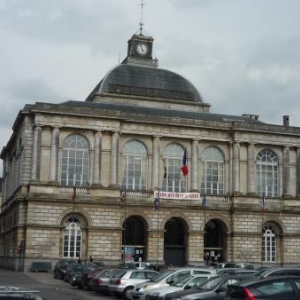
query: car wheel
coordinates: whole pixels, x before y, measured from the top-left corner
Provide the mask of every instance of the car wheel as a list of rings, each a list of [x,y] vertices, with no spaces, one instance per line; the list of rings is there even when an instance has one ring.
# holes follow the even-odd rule
[[[125,289],[123,293],[123,299],[126,300],[131,300],[132,298],[131,293],[133,289],[133,287],[129,287],[125,288]]]

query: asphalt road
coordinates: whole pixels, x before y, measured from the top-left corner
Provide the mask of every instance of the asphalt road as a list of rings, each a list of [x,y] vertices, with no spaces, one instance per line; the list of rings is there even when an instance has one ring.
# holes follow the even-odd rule
[[[69,284],[63,281],[64,280],[54,279],[52,273],[32,273],[34,272],[26,273],[17,272],[1,269],[0,270],[0,285],[4,285],[17,286],[29,289],[39,290],[38,295],[44,300],[99,300],[117,300],[117,298],[110,296],[104,296],[92,291],[80,290],[76,287],[73,287]]]

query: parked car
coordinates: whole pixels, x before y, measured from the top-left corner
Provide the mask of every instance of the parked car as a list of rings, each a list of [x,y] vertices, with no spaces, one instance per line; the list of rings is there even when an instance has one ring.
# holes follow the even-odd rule
[[[239,262],[239,263],[232,262],[228,262],[226,263],[220,263],[218,266],[218,268],[242,268],[252,270],[254,269],[254,266],[252,264],[248,263]]]
[[[165,296],[165,300],[179,299],[184,300],[202,300],[206,299],[213,300],[224,300],[226,293],[226,285],[245,280],[251,278],[247,275],[227,275],[225,276],[219,276],[211,278],[206,281],[193,289],[180,291],[166,294]]]
[[[131,300],[131,292],[133,288],[136,284],[153,280],[160,274],[157,271],[149,270],[127,269],[129,270],[123,270],[113,274],[110,278],[109,281],[108,289],[110,293],[118,297],[122,296],[121,297],[126,300]]]
[[[71,260],[63,259],[65,260],[60,260],[55,264],[54,269],[54,278],[60,279],[64,279],[65,274],[66,272],[67,267],[71,264],[74,264],[78,262],[75,260]]]
[[[226,296],[226,300],[268,300],[285,300],[300,299],[300,277],[296,276],[281,276],[279,277],[268,277],[261,279],[256,279],[248,281],[237,283],[231,284],[227,286]]]
[[[105,294],[109,294],[108,286],[110,277],[115,273],[116,273],[124,269],[116,268],[109,268],[100,271],[95,274],[88,284],[88,287],[92,290],[96,291],[96,292]]]
[[[103,264],[99,264],[92,262],[87,262],[84,266],[82,272],[77,272],[72,276],[70,280],[70,284],[73,286],[77,286],[79,289],[83,289],[87,287],[89,279],[90,279],[93,272],[99,270],[103,270],[104,266]]]
[[[166,294],[178,291],[184,290],[188,290],[194,288],[198,285],[202,284],[205,281],[212,277],[214,277],[217,275],[207,274],[203,274],[199,275],[189,275],[183,278],[177,282],[167,286],[156,288],[154,288],[148,291],[145,298],[147,300],[162,300],[164,299]]]
[[[177,282],[183,277],[190,275],[204,274],[209,275],[207,274],[215,275],[217,274],[216,269],[210,268],[196,268],[191,267],[187,268],[171,268],[167,269],[160,274],[156,279],[150,282],[145,283],[137,284],[132,291],[131,295],[133,299],[144,300],[147,292],[151,289],[161,287],[167,286],[173,283]]]
[[[22,287],[17,286],[13,286],[1,285],[0,288],[0,299],[23,299],[32,300],[43,299],[36,294],[40,292],[40,291]]]
[[[258,278],[261,278],[273,276],[288,276],[286,275],[295,276],[300,276],[300,268],[296,267],[274,267],[272,268],[268,268],[257,273],[254,276]]]
[[[217,274],[220,275],[231,274],[235,274],[242,275],[240,274],[252,275],[250,274],[254,275],[258,273],[258,271],[256,270],[252,270],[240,268],[225,268],[217,270]]]
[[[85,265],[76,263],[78,264],[71,264],[68,266],[64,275],[64,281],[69,283],[71,282],[71,278],[77,274],[82,275],[83,271],[84,271]]]

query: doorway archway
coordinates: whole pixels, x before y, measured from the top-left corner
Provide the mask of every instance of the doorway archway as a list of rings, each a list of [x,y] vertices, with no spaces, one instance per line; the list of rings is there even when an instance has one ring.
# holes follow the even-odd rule
[[[170,265],[177,266],[184,266],[186,263],[186,252],[187,230],[187,225],[183,219],[175,217],[173,217],[166,222],[164,230],[165,230],[164,235],[164,260],[167,265],[172,264]]]
[[[206,263],[213,262],[218,262],[227,261],[227,255],[228,257],[227,248],[228,241],[227,232],[227,228],[225,224],[222,220],[216,219],[211,219],[205,224],[204,237],[204,259]]]
[[[122,233],[122,261],[126,262],[143,261],[147,260],[147,248],[148,234],[147,225],[144,219],[139,216],[130,216],[123,222]]]

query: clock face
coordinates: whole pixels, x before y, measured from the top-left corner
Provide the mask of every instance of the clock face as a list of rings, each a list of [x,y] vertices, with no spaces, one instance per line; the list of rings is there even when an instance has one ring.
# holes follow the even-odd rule
[[[136,46],[136,50],[139,55],[146,55],[148,53],[149,49],[147,44],[145,43],[138,43]]]

